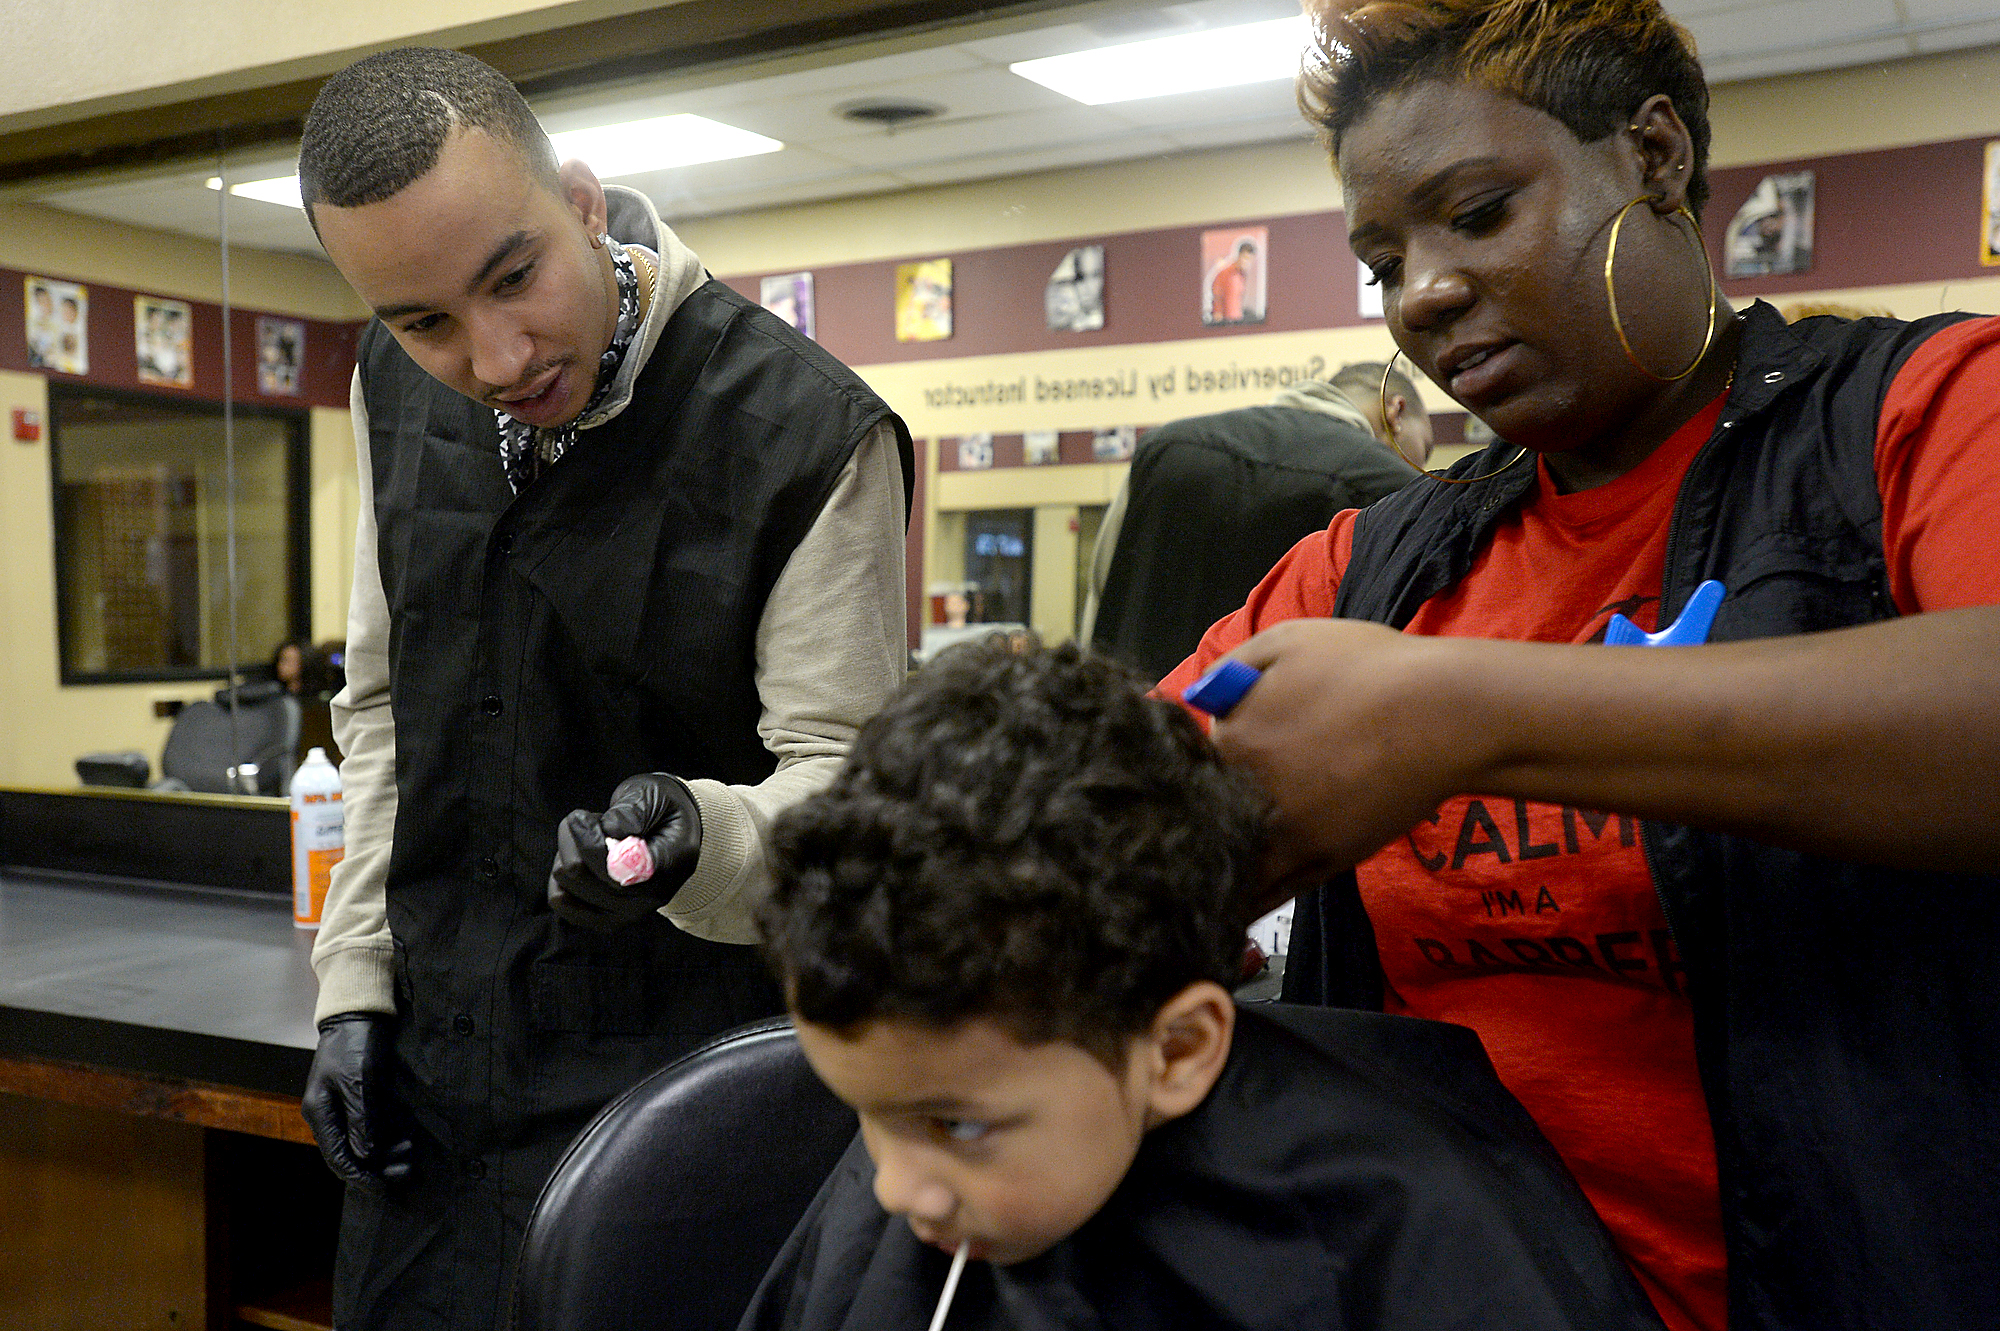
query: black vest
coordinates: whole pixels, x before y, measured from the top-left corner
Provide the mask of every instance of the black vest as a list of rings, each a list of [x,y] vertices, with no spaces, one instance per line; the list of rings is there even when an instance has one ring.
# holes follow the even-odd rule
[[[1716,1137],[1729,1264],[1731,1331],[1992,1327],[2000,1280],[2000,963],[2000,880],[1891,870],[1812,857],[1729,836],[1647,821],[1641,841],[1687,972],[1700,1066]],[[1882,402],[1895,373],[1921,342],[1963,314],[1916,321],[1815,319],[1790,328],[1761,302],[1746,312],[1736,380],[1715,431],[1683,479],[1670,529],[1658,622],[1670,623],[1700,580],[1716,577],[1728,588],[1710,640],[1742,640],[1854,626],[1892,616],[1873,451]],[[1496,524],[1534,485],[1534,470],[1517,468],[1469,485],[1418,484],[1362,514],[1333,613],[1405,627],[1424,601],[1457,584]],[[1379,1007],[1380,962],[1350,873],[1300,903],[1287,999]],[[1464,476],[1496,470],[1514,450],[1500,444],[1452,469]]]
[[[556,921],[544,902],[557,822],[573,808],[603,808],[618,781],[641,771],[755,784],[775,768],[758,735],[755,635],[768,595],[864,436],[891,413],[852,373],[765,311],[711,280],[675,309],[622,414],[580,435],[562,460],[516,498],[501,473],[493,413],[427,377],[378,323],[364,332],[359,353],[369,410],[380,567],[391,615],[390,658],[399,801],[386,900],[398,966],[399,1048],[424,1127],[458,1157],[528,1146],[549,1158],[597,1106],[644,1074],[713,1033],[782,1008],[754,949],[696,940],[657,916],[605,935]],[[907,491],[913,463],[907,434],[897,421]]]

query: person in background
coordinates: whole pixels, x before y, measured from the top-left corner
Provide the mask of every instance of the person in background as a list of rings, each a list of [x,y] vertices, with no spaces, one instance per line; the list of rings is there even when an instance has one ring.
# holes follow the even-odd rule
[[[609,1097],[709,1036],[782,1007],[753,949],[749,908],[766,887],[765,836],[775,814],[829,778],[857,727],[901,682],[905,652],[903,538],[913,456],[906,429],[854,375],[772,315],[713,281],[639,192],[602,185],[584,162],[562,162],[519,92],[491,67],[452,51],[410,48],[373,55],[327,80],[307,120],[300,158],[302,200],[331,260],[376,316],[360,337],[353,407],[362,497],[344,689],[334,711],[345,759],[346,855],[332,882],[315,948],[320,1039],[304,1102],[324,1157],[348,1185],[335,1277],[334,1320],[345,1330],[502,1326],[510,1271],[526,1216],[561,1150]],[[651,865],[612,877],[606,842],[634,837]]]
[[[741,1325],[748,1331],[924,1327],[960,1245],[969,1261],[944,1326],[1147,1328],[1477,1328],[1481,1331],[1658,1331],[1659,1323],[1583,1198],[1464,1031],[1370,1014],[1235,1005],[1229,993],[1241,955],[1241,906],[1254,889],[1264,810],[1251,784],[1225,769],[1193,725],[1128,670],[1070,646],[1019,653],[996,640],[948,649],[866,726],[837,782],[780,820],[776,885],[759,918],[806,1056],[826,1084],[860,1114],[861,1132],[777,1259]]]
[[[1366,505],[1415,481],[1432,448],[1432,428],[1418,392],[1407,376],[1377,362],[1346,365],[1327,380],[1308,380],[1280,391],[1268,405],[1177,420],[1148,432],[1098,532],[1079,640],[1158,679],[1190,653],[1208,626],[1239,605],[1293,543],[1325,527],[1336,512]]]
[[[304,639],[293,639],[283,643],[275,650],[270,667],[272,675],[290,694],[304,698],[312,698],[331,691],[332,672],[324,650]]]
[[[1767,304],[1737,311],[1718,293],[1697,220],[1707,200],[1708,91],[1690,38],[1654,0],[1322,0],[1301,96],[1334,154],[1352,250],[1382,286],[1387,328],[1417,367],[1505,440],[1303,541],[1161,686],[1171,694],[1227,653],[1264,673],[1213,732],[1225,756],[1261,778],[1275,805],[1271,896],[1326,883],[1298,905],[1285,993],[1469,1025],[1589,1195],[1669,1326],[1685,1331],[1992,1327],[2000,1276],[2000,892],[1992,852],[2000,833],[2000,582],[2000,320],[1964,315],[1787,323]],[[1672,624],[1705,578],[1725,588],[1705,645],[1634,649],[1600,645],[1614,613],[1651,632]]]

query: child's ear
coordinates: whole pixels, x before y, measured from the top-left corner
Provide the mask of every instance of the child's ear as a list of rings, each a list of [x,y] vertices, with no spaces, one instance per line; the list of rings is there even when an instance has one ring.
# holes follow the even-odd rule
[[[1236,1009],[1230,994],[1212,981],[1197,981],[1177,993],[1162,1006],[1141,1044],[1153,1068],[1146,1124],[1148,1129],[1190,1112],[1205,1099],[1225,1065],[1232,1039]]]

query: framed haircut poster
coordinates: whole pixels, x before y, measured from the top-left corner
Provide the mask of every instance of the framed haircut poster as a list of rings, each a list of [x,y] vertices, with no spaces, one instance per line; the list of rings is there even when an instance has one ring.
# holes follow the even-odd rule
[[[1807,271],[1812,267],[1814,244],[1815,174],[1811,170],[1765,176],[1729,223],[1725,243],[1725,278],[1779,275]]]
[[[1201,236],[1202,287],[1201,294],[1202,323],[1206,325],[1261,323],[1265,320],[1267,280],[1268,227],[1250,227],[1204,231]]]
[[[137,376],[141,382],[185,388],[193,385],[191,309],[186,302],[142,296],[135,297],[135,345]]]
[[[1051,331],[1094,331],[1104,327],[1104,290],[1105,270],[1103,245],[1072,248],[1058,264],[1045,284],[1046,327]]]
[[[952,297],[953,289],[952,260],[946,258],[899,265],[896,270],[895,309],[896,339],[901,342],[923,342],[949,339],[952,335],[953,319]]]
[[[80,375],[88,372],[88,289],[82,285],[33,276],[24,278],[27,356],[29,366]]]
[[[300,393],[306,330],[304,322],[262,315],[257,322],[258,360],[258,390],[265,395],[296,395]]]
[[[762,277],[759,282],[760,303],[783,321],[810,339],[815,336],[813,274],[808,271]]]
[[[1983,179],[1981,223],[1980,258],[1983,265],[2000,267],[2000,139],[1985,144]]]

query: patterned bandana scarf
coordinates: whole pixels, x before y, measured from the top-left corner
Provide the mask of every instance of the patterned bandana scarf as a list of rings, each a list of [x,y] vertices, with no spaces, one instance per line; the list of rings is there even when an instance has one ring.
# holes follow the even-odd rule
[[[553,428],[537,428],[495,409],[500,438],[500,456],[510,487],[517,494],[560,458],[574,442],[577,434],[576,421]],[[639,289],[636,268],[624,245],[606,236],[605,243],[612,261],[618,290],[619,310],[613,338],[600,359],[593,394],[575,420],[584,420],[599,406],[615,380],[627,350],[639,326]]]

